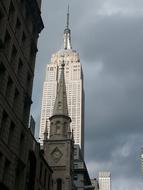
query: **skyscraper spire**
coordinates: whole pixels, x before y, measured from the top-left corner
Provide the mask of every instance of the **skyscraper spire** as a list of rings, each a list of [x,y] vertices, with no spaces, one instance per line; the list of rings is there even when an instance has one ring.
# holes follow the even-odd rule
[[[68,4],[67,16],[67,20],[66,27],[64,31],[64,49],[72,49],[71,42],[71,30],[69,28],[69,6]]]
[[[69,5],[68,5],[67,18],[67,25],[66,27],[68,30],[69,26]]]

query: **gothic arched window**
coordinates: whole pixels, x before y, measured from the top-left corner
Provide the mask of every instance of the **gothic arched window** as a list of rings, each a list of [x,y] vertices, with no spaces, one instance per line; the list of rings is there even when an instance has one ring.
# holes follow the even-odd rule
[[[56,134],[60,134],[60,122],[58,120],[56,123]]]
[[[68,123],[64,122],[63,130],[63,134],[66,135],[67,128],[67,124]]]
[[[62,181],[59,177],[59,179],[57,179],[57,190],[62,190]]]

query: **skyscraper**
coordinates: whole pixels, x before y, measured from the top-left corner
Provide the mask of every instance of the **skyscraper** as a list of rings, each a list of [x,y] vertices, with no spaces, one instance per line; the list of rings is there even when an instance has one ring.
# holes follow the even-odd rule
[[[84,99],[83,80],[83,76],[82,67],[80,63],[80,60],[79,55],[76,51],[72,49],[71,40],[71,31],[69,28],[69,12],[68,10],[67,17],[67,22],[66,27],[64,31],[64,45],[63,49],[60,50],[52,55],[51,62],[47,65],[46,72],[46,78],[44,84],[43,91],[42,106],[40,124],[40,140],[41,144],[43,143],[45,127],[47,122],[48,128],[48,134],[49,132],[49,127],[50,125],[49,118],[52,114],[57,90],[57,85],[59,80],[60,72],[60,67],[63,60],[64,60],[65,66],[65,76],[66,86],[67,96],[69,115],[72,119],[71,128],[73,130],[75,143],[80,145],[82,152],[84,151]]]
[[[103,172],[99,172],[99,190],[111,190],[111,173],[106,171],[101,171]]]

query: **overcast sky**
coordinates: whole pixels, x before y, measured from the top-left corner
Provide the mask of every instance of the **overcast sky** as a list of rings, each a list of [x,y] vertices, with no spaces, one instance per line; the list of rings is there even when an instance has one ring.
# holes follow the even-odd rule
[[[91,178],[98,176],[98,171],[107,170],[111,171],[112,177],[112,190],[143,190],[143,177],[141,178],[140,156],[141,148],[143,145],[143,0],[70,0],[70,27],[72,31],[72,47],[79,52],[84,74],[85,104],[85,157]],[[68,0],[43,0],[42,9],[42,15],[45,27],[39,38],[38,52],[35,71],[35,76],[33,94],[33,101],[32,112],[37,123],[37,130],[38,132],[41,104],[43,83],[45,76],[45,69],[50,60],[51,55],[63,47],[63,31],[65,27],[67,6]]]

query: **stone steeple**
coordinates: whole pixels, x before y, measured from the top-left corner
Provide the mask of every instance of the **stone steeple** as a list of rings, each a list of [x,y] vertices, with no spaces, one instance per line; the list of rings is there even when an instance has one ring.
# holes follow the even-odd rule
[[[57,93],[57,94],[54,107],[53,114],[49,119],[50,121],[50,136],[48,140],[47,137],[47,129],[45,129],[44,144],[43,143],[44,151],[44,155],[46,160],[52,168],[53,172],[52,178],[53,182],[53,190],[64,190],[62,189],[68,190],[72,190],[74,186],[73,183],[73,167],[74,143],[73,134],[71,133],[70,126],[71,119],[68,115],[68,108],[67,103],[66,88],[64,74],[64,65],[65,67],[64,60],[61,65],[60,79],[58,84]]]
[[[64,60],[62,64],[61,63],[61,68],[60,79],[58,85],[57,93],[55,103],[53,112],[53,116],[56,115],[63,115],[68,116],[68,108],[67,101],[66,88],[65,84],[64,69],[64,65],[65,67]]]
[[[60,79],[58,85],[57,94],[54,107],[53,114],[49,119],[50,121],[50,139],[60,139],[71,138],[71,134],[70,127],[71,118],[68,115],[68,109],[67,100],[66,89],[64,73],[64,67],[65,65],[63,60],[63,63],[61,65],[61,70]]]
[[[64,49],[72,49],[71,42],[71,30],[69,28],[69,4],[68,6],[67,19],[66,27],[64,31]]]

